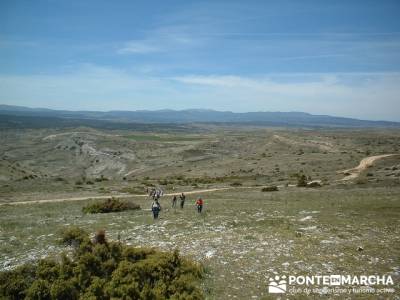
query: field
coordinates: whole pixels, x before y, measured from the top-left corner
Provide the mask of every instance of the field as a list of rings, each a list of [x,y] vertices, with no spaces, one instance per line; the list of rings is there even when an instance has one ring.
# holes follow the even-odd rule
[[[77,225],[92,232],[103,227],[111,238],[133,245],[179,250],[181,254],[203,263],[208,273],[201,285],[208,299],[276,299],[268,294],[268,278],[274,274],[299,275],[343,274],[360,275],[391,275],[395,283],[396,294],[384,295],[384,298],[398,296],[400,273],[400,133],[396,130],[360,130],[332,129],[297,130],[239,127],[218,127],[202,125],[168,133],[153,129],[153,133],[130,130],[104,130],[85,128],[61,129],[7,130],[1,131],[0,190],[0,267],[7,270],[27,261],[49,255],[56,255],[61,249],[57,242],[60,230],[68,225]],[[84,214],[81,207],[112,195],[139,204],[143,209],[109,214]],[[171,194],[161,198],[161,218],[155,222],[149,211],[151,200],[145,196],[147,187],[160,186],[168,193],[190,192],[184,210],[171,208]],[[308,182],[317,181],[321,187],[297,187],[298,178],[304,174]],[[200,215],[195,211],[194,202],[199,195],[205,200],[205,211]],[[365,165],[355,169],[363,158],[390,155],[369,160]],[[274,192],[261,192],[264,186],[277,186],[279,190]],[[373,298],[377,295],[359,295],[360,299]],[[303,293],[293,298],[307,298]]]

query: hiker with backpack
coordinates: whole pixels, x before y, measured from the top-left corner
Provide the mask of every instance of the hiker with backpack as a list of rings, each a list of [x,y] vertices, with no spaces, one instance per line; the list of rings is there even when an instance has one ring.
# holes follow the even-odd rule
[[[180,208],[183,209],[186,197],[183,192],[180,196]]]
[[[150,191],[149,197],[150,196],[154,201],[155,197],[155,194],[156,192],[154,188],[153,187]]]
[[[174,195],[172,201],[172,207],[175,208],[176,206],[177,201],[177,197],[178,196]]]
[[[159,213],[161,210],[161,206],[158,200],[159,199],[155,199],[152,204],[151,209],[153,213],[153,217],[154,219],[158,219]]]
[[[201,197],[197,199],[196,204],[198,213],[201,213],[202,211],[203,205],[204,203],[202,198]]]

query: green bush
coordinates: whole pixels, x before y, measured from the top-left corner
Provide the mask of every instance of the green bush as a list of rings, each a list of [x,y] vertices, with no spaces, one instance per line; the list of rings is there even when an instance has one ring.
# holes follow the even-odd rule
[[[30,264],[26,264],[16,268],[12,271],[0,272],[0,299],[23,299],[25,296],[27,291],[31,286],[35,280],[35,276],[36,270],[35,266]]]
[[[96,182],[108,181],[109,179],[105,177],[103,176],[105,175],[101,175],[101,177],[98,177],[93,180]]]
[[[50,292],[50,283],[45,280],[39,279],[35,281],[34,281],[30,287],[28,289],[26,293],[26,297],[27,299],[38,300],[44,300],[51,299]]]
[[[81,209],[85,213],[103,213],[118,212],[128,210],[135,210],[140,209],[140,206],[134,203],[119,200],[119,199],[112,197],[103,202],[98,202],[90,204],[89,204]]]
[[[242,183],[238,182],[234,182],[230,184],[230,185],[234,187],[238,186],[242,186]]]
[[[260,190],[263,192],[267,192],[278,191],[278,187],[276,186],[267,186],[269,187],[265,187]]]
[[[13,270],[0,272],[0,299],[98,299],[102,300],[111,299],[205,299],[198,285],[198,281],[202,278],[204,271],[200,265],[181,257],[177,251],[171,252],[163,252],[153,249],[137,248],[105,240],[104,231],[98,231],[92,242],[87,233],[75,227],[63,231],[62,241],[70,245],[74,241],[81,241],[73,249],[72,258],[68,257],[64,254],[60,255],[60,259],[55,260],[47,258],[39,260],[35,263],[23,265]]]
[[[307,185],[307,178],[304,174],[300,174],[298,177],[297,182],[297,187],[306,187]]]
[[[82,229],[78,227],[74,226],[70,226],[62,231],[61,234],[61,242],[66,245],[75,245],[77,246],[89,240],[89,238],[86,232]]]

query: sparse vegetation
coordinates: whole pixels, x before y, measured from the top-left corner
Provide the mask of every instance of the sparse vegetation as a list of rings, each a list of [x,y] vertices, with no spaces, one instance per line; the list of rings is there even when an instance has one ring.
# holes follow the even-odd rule
[[[97,177],[93,180],[96,182],[99,182],[108,181],[109,179],[105,177],[103,176],[105,175],[101,175],[101,177]]]
[[[148,197],[136,196],[145,193],[147,187],[161,187],[166,194],[188,192],[185,207],[181,209],[171,209],[172,196],[165,196],[160,200],[163,208],[159,221],[153,221],[149,209],[107,214],[82,214],[82,207],[106,201],[93,199],[89,200],[20,205],[3,205],[0,210],[1,241],[0,246],[0,265],[3,271],[10,270],[33,260],[48,256],[60,263],[57,255],[64,247],[56,243],[54,233],[74,223],[94,233],[100,228],[106,228],[109,240],[166,250],[176,247],[187,257],[203,262],[207,269],[207,275],[201,283],[208,299],[263,299],[267,294],[265,276],[270,269],[295,274],[303,274],[308,267],[319,273],[387,274],[392,272],[399,254],[398,248],[386,245],[398,245],[399,211],[400,155],[375,161],[370,167],[357,174],[353,170],[365,156],[365,149],[370,149],[373,154],[398,153],[400,135],[398,131],[384,129],[377,131],[339,129],[279,130],[227,126],[224,130],[209,126],[195,125],[205,138],[199,141],[136,140],[123,137],[129,135],[159,135],[164,128],[142,128],[143,132],[127,130],[97,130],[82,128],[21,130],[16,138],[12,131],[3,135],[4,141],[0,146],[2,155],[0,159],[1,202],[94,197],[116,197],[123,201],[122,193],[131,193],[128,199],[144,208],[149,208],[151,202]],[[49,279],[41,279],[25,289],[27,298],[67,297],[64,292],[75,297],[75,285],[64,281],[49,283]],[[66,232],[64,238],[69,259],[74,259],[71,250],[85,243],[105,245],[105,232],[101,230],[89,238],[82,232]],[[311,180],[322,182],[324,187],[318,190],[294,187],[303,173],[302,180],[310,185]],[[199,216],[193,205],[198,196],[205,200],[204,213]],[[106,284],[100,277],[90,283],[91,292],[100,291]],[[175,136],[190,137],[192,129],[182,125]],[[262,192],[262,187],[278,186],[279,192]],[[225,188],[217,192],[204,192],[200,190]],[[247,188],[234,188],[236,182],[240,183]],[[364,247],[362,253],[356,250],[360,243]],[[55,177],[63,177],[65,181],[56,182]],[[350,180],[341,180],[347,175],[352,175]],[[286,137],[279,141],[274,135]],[[50,135],[55,136],[45,140],[40,140]],[[25,272],[29,279],[29,268]]]
[[[303,174],[299,174],[297,178],[297,187],[307,187],[307,177]]]
[[[118,212],[128,210],[135,210],[140,209],[140,206],[134,203],[126,201],[122,201],[116,198],[113,197],[108,199],[103,202],[98,202],[86,205],[81,209],[85,213],[105,213]]]
[[[203,268],[198,264],[181,257],[178,252],[162,252],[146,248],[137,248],[124,245],[120,243],[107,241],[104,230],[97,232],[92,242],[88,234],[80,229],[74,228],[66,231],[67,235],[63,237],[63,241],[75,247],[71,258],[62,253],[59,259],[51,258],[40,259],[36,262],[22,265],[13,270],[0,272],[0,297],[6,299],[52,299],[57,300],[92,299],[204,299],[203,295],[197,284],[203,275]]]
[[[266,186],[268,187],[264,187],[260,190],[263,192],[270,192],[277,191],[279,190],[277,186]]]
[[[125,193],[136,194],[142,194],[146,192],[144,191],[146,191],[144,187],[125,187],[121,189],[121,192]]]

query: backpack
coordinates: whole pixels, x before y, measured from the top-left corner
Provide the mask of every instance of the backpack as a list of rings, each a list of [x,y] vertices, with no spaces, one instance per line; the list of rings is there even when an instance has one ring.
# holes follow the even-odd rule
[[[161,210],[160,204],[156,202],[153,202],[152,205],[152,210]]]

